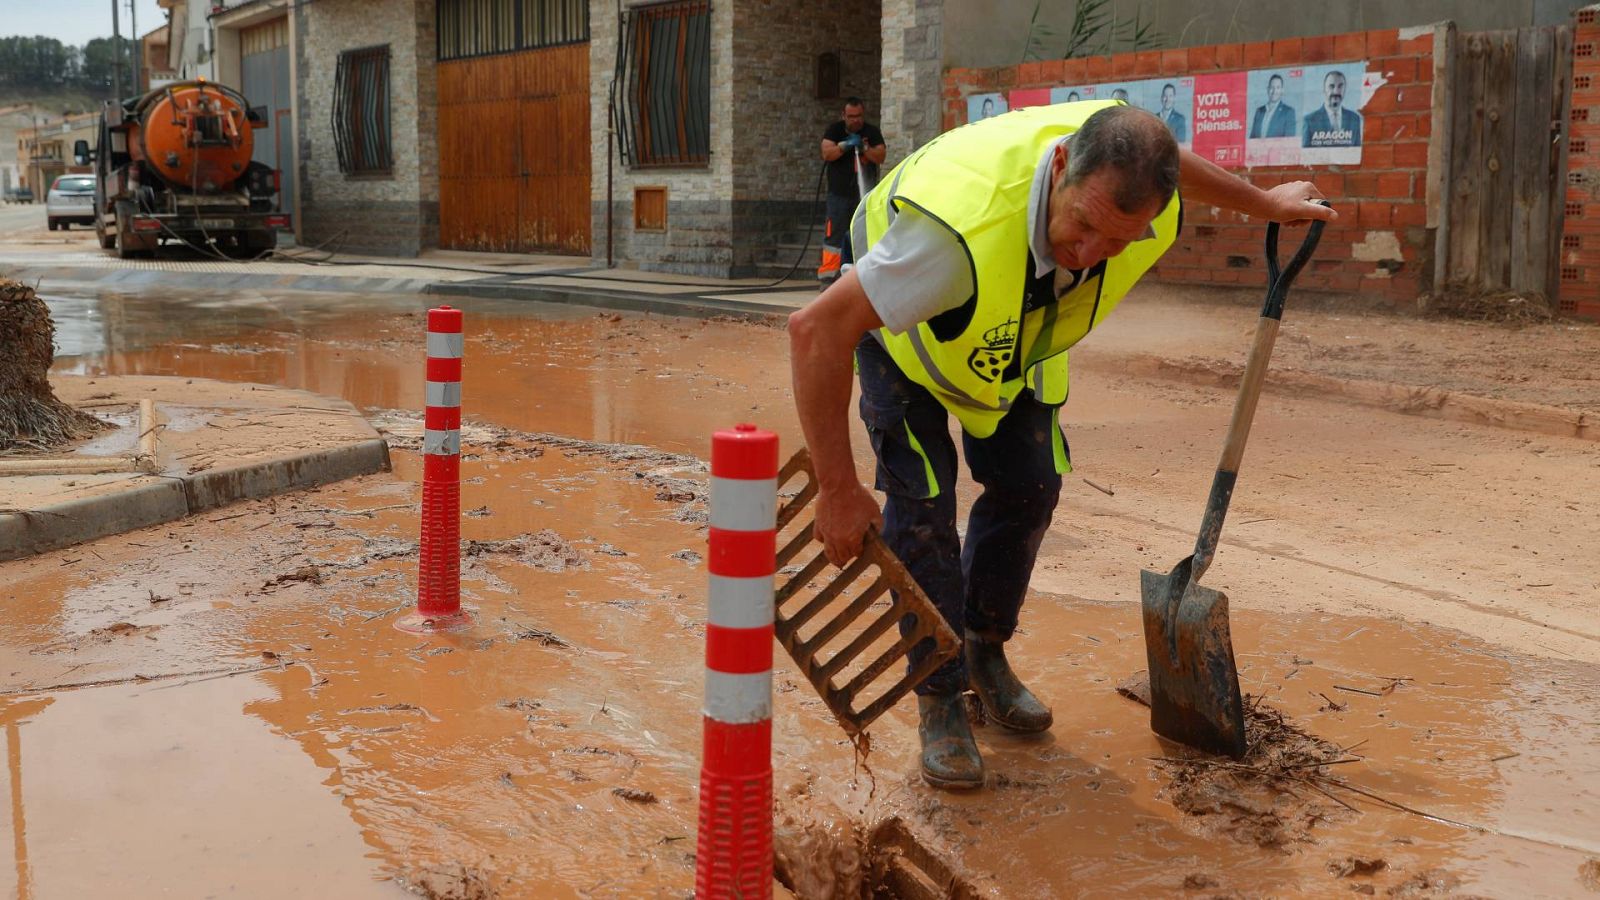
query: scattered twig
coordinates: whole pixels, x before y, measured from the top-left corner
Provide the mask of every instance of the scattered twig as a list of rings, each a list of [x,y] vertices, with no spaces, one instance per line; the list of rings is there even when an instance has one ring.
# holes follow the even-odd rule
[[[1409,813],[1423,818],[1473,831],[1486,833],[1490,831],[1482,826],[1456,820],[1430,813],[1411,807],[1365,789],[1357,787],[1339,779],[1329,777],[1327,784],[1348,790],[1391,808]]]
[[[1377,697],[1382,697],[1387,694],[1359,688],[1336,684],[1332,687],[1337,690]]]
[[[1492,758],[1489,762],[1498,762],[1511,759],[1520,756],[1520,753],[1516,752],[1506,753]]]
[[[1114,490],[1107,488],[1096,483],[1085,477],[1082,479],[1084,483],[1108,496],[1114,496],[1115,494]]]

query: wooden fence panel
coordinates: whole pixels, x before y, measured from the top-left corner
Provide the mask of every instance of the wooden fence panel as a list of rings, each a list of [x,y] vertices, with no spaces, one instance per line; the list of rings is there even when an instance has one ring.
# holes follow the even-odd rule
[[[1544,27],[1462,34],[1456,44],[1449,95],[1451,128],[1449,136],[1447,209],[1441,211],[1444,283],[1435,290],[1475,293],[1506,291],[1537,293],[1556,303],[1565,161],[1559,138],[1568,87],[1570,31],[1566,28]]]

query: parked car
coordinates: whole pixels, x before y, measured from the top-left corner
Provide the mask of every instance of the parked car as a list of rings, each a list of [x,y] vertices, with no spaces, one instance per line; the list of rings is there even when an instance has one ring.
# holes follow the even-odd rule
[[[59,229],[68,230],[71,224],[93,225],[95,221],[94,197],[95,193],[95,177],[91,175],[66,174],[56,178],[47,195],[46,205],[48,228],[53,231]]]
[[[8,203],[25,204],[30,204],[34,202],[34,195],[30,188],[23,186],[19,186],[7,189],[3,199]]]

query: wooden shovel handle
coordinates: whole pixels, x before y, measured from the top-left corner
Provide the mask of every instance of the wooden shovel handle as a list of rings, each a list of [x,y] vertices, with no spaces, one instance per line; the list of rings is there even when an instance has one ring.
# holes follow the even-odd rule
[[[1280,224],[1270,223],[1267,230],[1266,247],[1269,281],[1269,291],[1250,351],[1219,464],[1197,539],[1191,572],[1191,581],[1197,581],[1208,567],[1220,538],[1220,533],[1230,501],[1275,342],[1288,289],[1294,279],[1309,261],[1320,239],[1325,223],[1317,220],[1310,227],[1306,238],[1288,266],[1280,271],[1277,250]]]

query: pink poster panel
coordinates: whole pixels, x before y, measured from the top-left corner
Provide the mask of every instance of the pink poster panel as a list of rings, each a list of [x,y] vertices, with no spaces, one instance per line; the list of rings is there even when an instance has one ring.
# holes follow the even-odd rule
[[[1020,89],[1012,90],[1008,95],[1009,108],[1015,110],[1035,106],[1049,105],[1051,101],[1051,90],[1047,88],[1037,88],[1035,89]]]
[[[1245,162],[1247,72],[1196,75],[1194,81],[1194,106],[1193,152],[1217,165],[1227,167],[1242,167]]]

